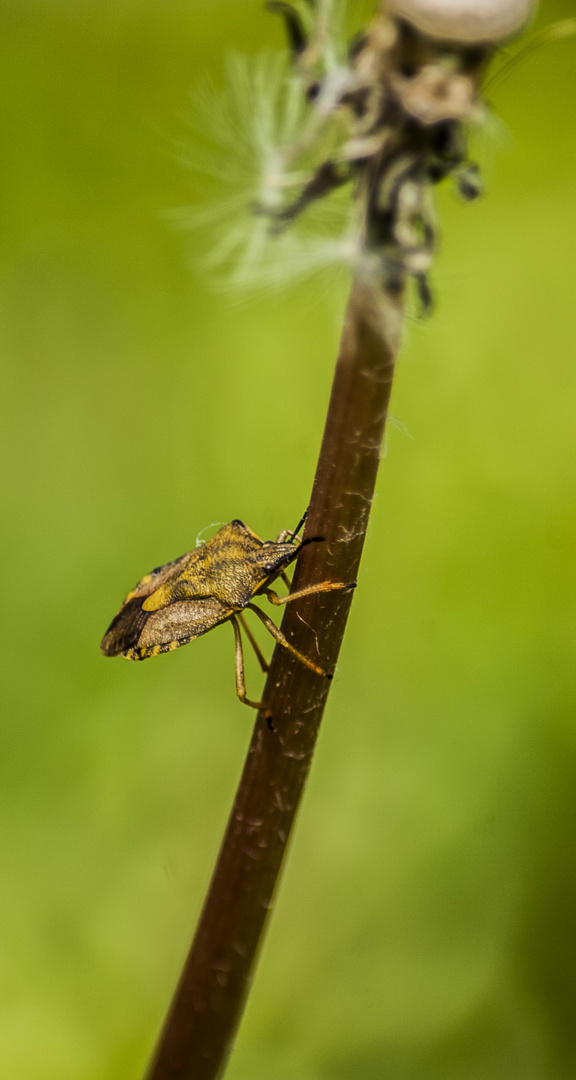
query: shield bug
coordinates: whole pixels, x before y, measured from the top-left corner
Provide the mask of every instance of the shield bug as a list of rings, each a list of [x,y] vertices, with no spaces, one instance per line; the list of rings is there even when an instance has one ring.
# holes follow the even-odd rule
[[[303,521],[294,532],[282,532],[275,541],[263,541],[241,521],[237,519],[222,527],[208,542],[147,574],[128,595],[101,642],[101,650],[105,656],[121,656],[134,660],[143,660],[186,644],[224,622],[230,621],[235,635],[236,691],[241,702],[258,710],[265,706],[248,698],[245,685],[241,623],[264,671],[269,667],[241,613],[247,608],[254,612],[274,639],[311,670],[324,677],[332,678],[325,670],[295,649],[267,615],[251,601],[255,596],[264,595],[277,607],[309,594],[354,588],[356,583],[347,584],[324,581],[281,597],[269,587],[279,576],[291,587],[284,571],[308,543],[323,539],[317,536],[303,541],[295,539]]]

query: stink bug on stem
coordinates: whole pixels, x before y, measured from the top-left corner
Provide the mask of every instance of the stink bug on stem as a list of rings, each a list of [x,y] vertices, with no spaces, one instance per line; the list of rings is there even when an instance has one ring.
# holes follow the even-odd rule
[[[293,647],[267,615],[251,601],[255,597],[264,594],[273,605],[279,606],[309,594],[354,588],[356,583],[337,583],[324,581],[281,597],[269,587],[278,576],[290,587],[285,571],[308,543],[322,541],[320,536],[301,541],[296,539],[303,520],[294,532],[283,531],[275,541],[263,541],[241,521],[237,519],[223,527],[206,543],[177,559],[157,568],[145,576],[128,595],[101,642],[101,650],[105,656],[121,656],[134,660],[143,660],[186,644],[224,622],[230,621],[234,630],[236,653],[236,692],[241,702],[255,709],[266,708],[263,704],[247,698],[240,622],[264,672],[269,667],[241,613],[246,609],[254,611],[273,638],[312,671],[327,678],[332,676]]]

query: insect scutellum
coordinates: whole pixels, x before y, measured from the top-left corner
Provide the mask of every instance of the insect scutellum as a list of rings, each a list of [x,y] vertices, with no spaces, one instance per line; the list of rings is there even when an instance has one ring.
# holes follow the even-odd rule
[[[122,656],[128,659],[143,660],[186,644],[223,622],[231,621],[235,637],[237,695],[243,703],[258,709],[266,706],[247,697],[245,684],[241,626],[245,631],[263,670],[267,670],[268,665],[242,613],[248,609],[254,612],[277,643],[291,652],[300,662],[320,676],[332,678],[325,670],[295,649],[267,615],[251,601],[257,596],[264,595],[274,606],[281,606],[298,598],[316,593],[353,588],[356,584],[324,581],[281,597],[269,586],[280,576],[290,590],[285,570],[308,544],[321,541],[321,536],[295,541],[305,519],[305,514],[295,531],[284,531],[273,541],[263,541],[238,518],[224,526],[207,542],[168,564],[158,567],[143,578],[128,595],[101,642],[101,650],[105,656]]]

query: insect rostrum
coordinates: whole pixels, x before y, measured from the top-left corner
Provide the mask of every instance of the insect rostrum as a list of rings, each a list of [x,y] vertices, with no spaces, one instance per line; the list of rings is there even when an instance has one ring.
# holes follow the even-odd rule
[[[293,533],[282,532],[275,541],[263,541],[240,520],[235,520],[221,528],[211,540],[183,556],[152,571],[143,578],[128,595],[101,642],[101,650],[105,656],[121,656],[134,660],[143,660],[186,644],[223,622],[230,621],[234,629],[236,648],[236,690],[241,702],[255,708],[262,708],[263,704],[249,699],[246,694],[240,620],[264,670],[268,667],[241,613],[248,608],[255,612],[271,635],[311,670],[322,676],[331,677],[324,669],[298,652],[286,639],[268,616],[250,601],[256,596],[265,595],[272,604],[279,606],[305,595],[337,589],[353,588],[355,583],[322,582],[281,598],[269,586],[298,555],[306,544],[322,538],[312,538],[305,542],[296,541]]]

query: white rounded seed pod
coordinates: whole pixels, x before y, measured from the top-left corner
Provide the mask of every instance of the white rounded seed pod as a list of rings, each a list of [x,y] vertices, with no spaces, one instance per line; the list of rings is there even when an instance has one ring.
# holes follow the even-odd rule
[[[387,10],[391,14],[407,20],[420,30],[433,37],[470,43],[493,42],[509,37],[519,31],[535,9],[536,0],[388,0]]]

